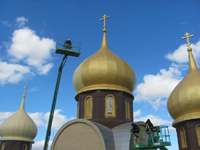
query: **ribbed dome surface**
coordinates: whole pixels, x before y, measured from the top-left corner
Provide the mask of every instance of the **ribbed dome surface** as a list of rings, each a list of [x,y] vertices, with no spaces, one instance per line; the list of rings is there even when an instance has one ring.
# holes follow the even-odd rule
[[[168,103],[168,109],[171,115],[175,120],[175,123],[187,120],[200,118],[200,73],[198,69],[194,58],[192,53],[192,49],[189,49],[189,71],[187,75],[185,77],[175,88],[172,92],[169,98]]]
[[[22,104],[19,110],[10,117],[3,123],[0,126],[0,136],[1,136],[3,140],[12,140],[23,141],[27,141],[32,142],[35,137],[37,133],[37,128],[34,122],[33,121],[24,110],[23,104]]]
[[[111,52],[108,47],[107,44],[106,38],[106,34],[104,33],[103,37],[102,46],[97,52],[89,58],[85,60],[79,65],[74,74],[73,81],[77,92],[79,93],[92,90],[101,89],[106,89],[123,91],[129,93],[130,95],[133,89],[134,83],[135,78],[134,73],[129,65]]]

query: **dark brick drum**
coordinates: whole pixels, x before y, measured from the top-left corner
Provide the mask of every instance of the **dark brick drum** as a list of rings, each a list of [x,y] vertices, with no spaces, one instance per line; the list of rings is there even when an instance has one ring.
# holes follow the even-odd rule
[[[84,118],[84,100],[86,96],[92,96],[93,100],[93,107],[92,118],[90,119],[89,120],[97,122],[111,128],[120,124],[132,121],[133,119],[133,96],[127,93],[119,91],[109,90],[92,90],[94,91],[89,91],[81,93],[76,96],[76,99],[79,105],[79,113],[78,118]],[[110,94],[114,95],[115,99],[115,105],[116,113],[116,117],[110,117],[106,118],[105,115],[105,96],[107,95]],[[130,119],[126,119],[125,108],[125,101],[131,102],[130,103],[130,112],[131,116]]]
[[[198,144],[198,139],[196,131],[196,127],[199,126],[200,126],[200,119],[192,119],[194,120],[189,120],[178,123],[173,125],[176,128],[178,140],[179,146],[179,150],[200,150],[200,146]],[[180,129],[183,128],[185,129],[185,134],[187,146],[187,148],[182,148],[181,138]]]
[[[33,143],[22,141],[16,141],[12,140],[8,140],[6,141],[0,141],[0,150],[31,150],[32,144]]]

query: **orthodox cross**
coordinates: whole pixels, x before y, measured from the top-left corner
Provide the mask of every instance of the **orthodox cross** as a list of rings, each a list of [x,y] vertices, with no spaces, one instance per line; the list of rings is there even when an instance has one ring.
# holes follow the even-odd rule
[[[27,96],[28,90],[28,85],[25,85],[24,90],[22,97],[20,108],[23,109],[24,109],[24,104]]]
[[[191,47],[190,38],[194,36],[194,35],[187,32],[186,32],[182,38],[182,39],[186,39],[186,42],[188,49],[192,49],[191,48],[190,45]]]
[[[106,20],[110,17],[104,14],[101,18],[100,20],[103,21],[103,32],[106,32]]]

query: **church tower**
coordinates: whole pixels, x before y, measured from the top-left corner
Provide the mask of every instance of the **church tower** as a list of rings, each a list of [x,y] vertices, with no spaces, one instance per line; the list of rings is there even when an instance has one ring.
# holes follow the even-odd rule
[[[32,144],[35,137],[37,133],[37,129],[36,125],[26,112],[25,113],[24,107],[24,103],[26,95],[24,91],[24,95],[22,97],[21,104],[19,110],[10,117],[3,123],[0,126],[0,150],[31,150]]]
[[[177,133],[179,146],[179,150],[200,150],[200,72],[198,68],[192,52],[191,44],[189,40],[189,38],[193,36],[188,33],[186,33],[184,37],[187,41],[187,45],[189,61],[189,70],[187,74],[184,78],[175,88],[172,92],[168,100],[168,110],[171,115],[175,120],[173,124],[173,125],[176,129]]]
[[[132,92],[134,85],[135,77],[134,73],[129,65],[125,61],[121,60],[118,56],[114,55],[108,47],[107,39],[106,34],[107,33],[106,26],[106,19],[108,18],[105,14],[102,18],[103,24],[103,36],[101,48],[94,54],[90,57],[83,61],[78,67],[75,72],[73,77],[74,85],[76,89],[77,93],[76,98],[78,105],[78,118],[83,119],[87,119],[92,121],[97,122],[111,128],[120,124],[128,122],[132,122],[133,114],[132,110],[133,98]]]

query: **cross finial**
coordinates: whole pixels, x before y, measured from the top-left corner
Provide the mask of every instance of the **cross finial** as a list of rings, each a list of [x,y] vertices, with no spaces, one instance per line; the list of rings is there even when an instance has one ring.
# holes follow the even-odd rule
[[[194,35],[187,32],[186,32],[182,38],[182,39],[186,39],[186,42],[188,49],[192,49],[191,48],[190,45],[191,47],[190,38],[194,36]]]
[[[26,85],[25,84],[24,89],[21,102],[20,109],[24,109],[24,105],[26,97],[27,97],[28,89],[28,85]]]
[[[110,17],[104,14],[101,18],[100,20],[103,21],[103,32],[106,32],[106,20]]]

